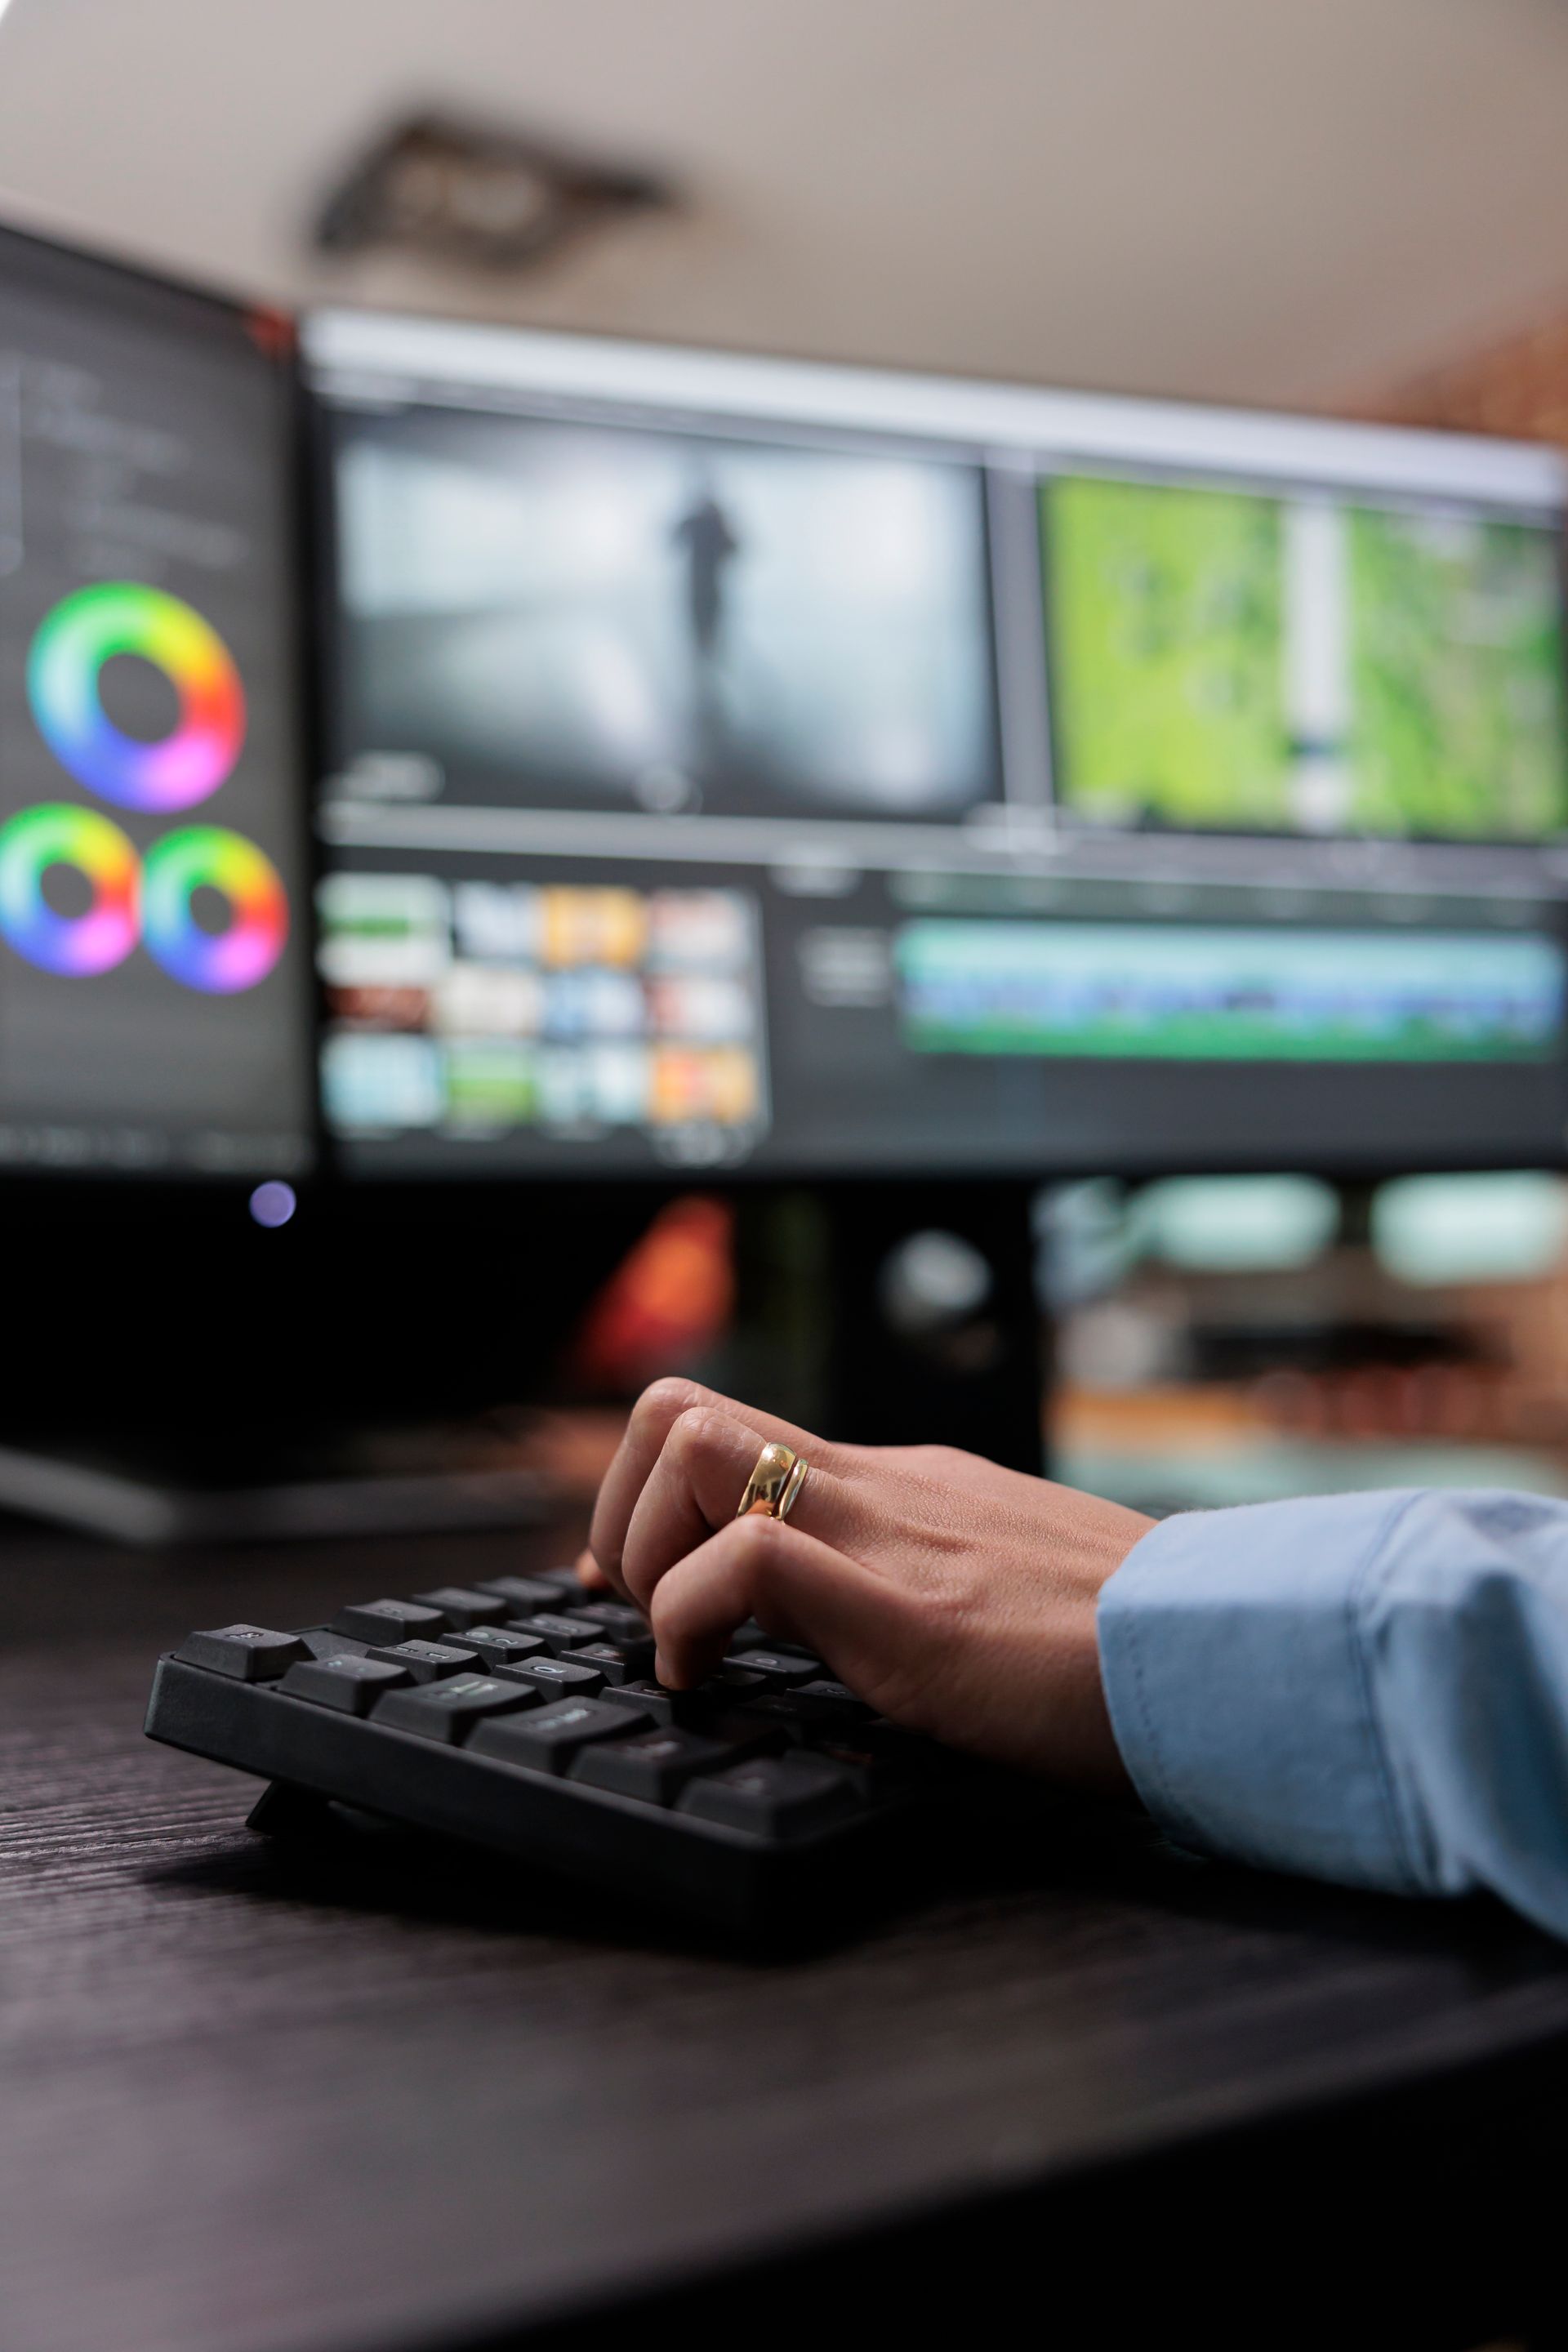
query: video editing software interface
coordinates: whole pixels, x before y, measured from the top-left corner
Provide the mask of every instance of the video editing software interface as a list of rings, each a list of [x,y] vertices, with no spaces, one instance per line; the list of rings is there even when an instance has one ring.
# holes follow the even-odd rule
[[[1565,1144],[1568,814],[1561,554],[1566,475],[1551,451],[1424,435],[329,311],[306,322],[317,569],[307,583],[293,543],[295,371],[289,323],[41,240],[0,231],[0,1168],[247,1178],[308,1168],[318,1108],[347,1176],[968,1172],[1555,1161]],[[319,889],[310,902],[295,635],[312,604],[324,730]]]
[[[0,231],[0,1167],[180,1176],[293,1172],[307,1164],[314,1126],[310,963],[303,785],[292,641],[299,596],[289,537],[292,373],[285,324],[34,239]]]
[[[324,488],[329,760],[321,908],[326,1118],[352,1171],[427,1175],[696,1166],[882,1171],[1556,1159],[1563,1147],[1568,779],[1560,554],[1565,477],[1552,452],[1375,428],[1020,391],[331,312],[305,329]]]

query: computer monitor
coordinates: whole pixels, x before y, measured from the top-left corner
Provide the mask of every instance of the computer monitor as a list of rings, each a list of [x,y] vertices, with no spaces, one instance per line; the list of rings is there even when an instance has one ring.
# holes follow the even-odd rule
[[[307,835],[298,706],[293,341],[289,322],[31,236],[0,229],[0,1171],[177,1179],[292,1176],[310,1163],[315,1129]]]
[[[308,320],[302,339],[320,464],[326,871],[320,893],[325,1121],[353,1176],[631,1176],[705,1167],[763,1176],[956,1175],[1277,1166],[1344,1171],[1554,1161],[1564,1149],[1568,798],[1561,541],[1568,474],[1551,451],[1446,436],[341,312]]]

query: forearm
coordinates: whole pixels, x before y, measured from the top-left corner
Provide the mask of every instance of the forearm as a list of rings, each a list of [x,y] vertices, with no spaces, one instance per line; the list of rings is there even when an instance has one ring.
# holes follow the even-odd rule
[[[1412,1492],[1271,1505],[1173,1518],[1143,1538],[1102,1591],[1098,1613],[1101,1666],[1119,1748],[1142,1796],[1175,1836],[1250,1862],[1398,1892],[1458,1893],[1486,1885],[1556,1932],[1568,1934],[1568,1507],[1525,1496]]]

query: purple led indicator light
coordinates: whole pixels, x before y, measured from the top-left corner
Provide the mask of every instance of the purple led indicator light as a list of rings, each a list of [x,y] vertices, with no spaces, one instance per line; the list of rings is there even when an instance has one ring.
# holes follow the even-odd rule
[[[270,1180],[258,1185],[248,1198],[249,1213],[258,1224],[271,1229],[285,1225],[294,1215],[298,1203],[294,1189],[283,1181]]]

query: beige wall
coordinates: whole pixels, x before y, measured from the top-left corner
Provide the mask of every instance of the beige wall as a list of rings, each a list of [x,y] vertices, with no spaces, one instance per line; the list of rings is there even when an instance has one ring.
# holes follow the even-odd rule
[[[1568,6],[1563,0],[14,0],[0,26],[0,184],[132,251],[293,299],[323,292],[629,332],[1010,376],[1286,404],[1332,403],[1351,386],[1384,385],[1568,296]],[[300,236],[313,197],[356,142],[396,110],[434,99],[577,137],[669,168],[690,191],[682,215],[633,226],[539,277],[496,282],[382,267],[333,274],[311,263]]]
[[[1568,305],[1522,331],[1457,354],[1450,362],[1392,385],[1387,392],[1365,404],[1365,413],[1422,425],[1549,440],[1568,446]]]

